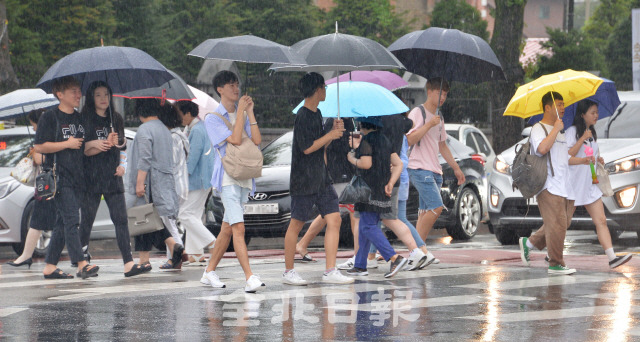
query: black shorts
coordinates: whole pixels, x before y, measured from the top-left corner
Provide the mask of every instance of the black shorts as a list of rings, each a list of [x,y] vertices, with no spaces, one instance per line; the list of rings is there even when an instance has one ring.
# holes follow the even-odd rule
[[[164,229],[146,234],[138,235],[134,237],[135,245],[135,252],[146,252],[151,251],[154,246],[160,246],[165,244],[165,240],[172,236],[165,227]]]
[[[55,204],[55,199],[50,200],[34,200],[34,206],[29,225],[29,227],[34,229],[43,231],[48,230],[52,230],[55,223],[57,219],[57,210]]]
[[[330,183],[323,191],[315,194],[291,196],[291,218],[301,221],[307,221],[312,214],[313,205],[316,206],[321,216],[324,217],[329,214],[339,212],[339,203],[337,194],[333,186]]]

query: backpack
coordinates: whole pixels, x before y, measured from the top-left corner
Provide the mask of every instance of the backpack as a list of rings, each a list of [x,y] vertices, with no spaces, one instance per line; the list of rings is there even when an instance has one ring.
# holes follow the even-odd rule
[[[520,191],[525,199],[531,198],[543,190],[547,179],[547,161],[550,163],[552,176],[554,175],[553,166],[548,153],[540,157],[531,153],[531,146],[530,141],[531,135],[525,144],[516,144],[515,149],[516,155],[511,169],[512,181],[512,188]],[[548,132],[545,126],[541,124],[547,136]]]
[[[263,164],[263,156],[260,150],[249,137],[243,134],[241,144],[235,145],[227,143],[226,152],[225,156],[221,158],[224,169],[227,174],[234,179],[239,180],[245,180],[260,177]],[[221,118],[228,128],[229,130],[233,131],[233,128],[231,124],[225,117],[218,113],[212,113]],[[218,148],[218,155],[221,156]]]

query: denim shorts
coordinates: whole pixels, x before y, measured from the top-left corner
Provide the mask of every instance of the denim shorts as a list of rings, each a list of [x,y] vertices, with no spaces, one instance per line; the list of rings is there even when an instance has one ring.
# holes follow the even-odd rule
[[[323,189],[325,190],[315,194],[305,195],[297,195],[291,196],[291,218],[304,222],[311,218],[313,206],[314,204],[316,206],[320,214],[323,218],[329,214],[339,212],[339,207],[338,196],[333,186],[329,185]]]
[[[229,225],[233,225],[237,223],[244,222],[244,206],[248,201],[248,196],[251,190],[247,188],[240,187],[239,185],[228,185],[222,187],[221,195],[221,199],[224,209],[223,222],[227,222]]]
[[[408,169],[410,180],[419,193],[419,210],[434,210],[444,206],[441,195],[440,190],[443,180],[442,175],[431,171],[418,169]]]

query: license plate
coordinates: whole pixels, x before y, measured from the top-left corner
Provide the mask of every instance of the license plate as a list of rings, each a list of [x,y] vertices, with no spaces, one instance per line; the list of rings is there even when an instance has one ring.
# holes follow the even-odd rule
[[[537,206],[538,204],[537,200],[537,196],[532,197],[530,200],[529,198],[529,203],[530,205],[534,205]]]
[[[258,204],[244,204],[244,214],[247,215],[270,214],[277,214],[279,210],[278,203],[262,203]]]

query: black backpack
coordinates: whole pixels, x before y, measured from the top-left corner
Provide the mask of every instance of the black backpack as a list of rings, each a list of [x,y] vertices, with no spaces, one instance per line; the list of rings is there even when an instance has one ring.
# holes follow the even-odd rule
[[[543,190],[547,179],[547,161],[550,163],[552,176],[554,175],[552,162],[547,153],[541,157],[531,153],[530,136],[526,143],[522,144],[516,144],[515,149],[516,155],[511,169],[511,173],[513,181],[512,184],[513,190],[518,189],[522,194],[525,199],[531,198]],[[544,131],[547,136],[548,132],[545,126],[541,124]]]

